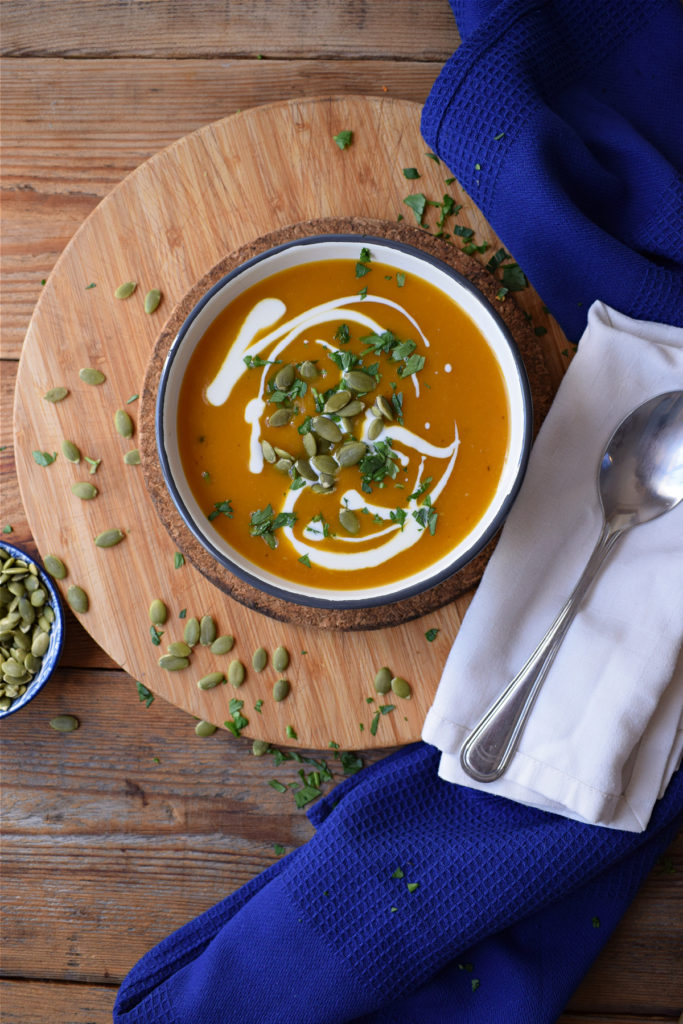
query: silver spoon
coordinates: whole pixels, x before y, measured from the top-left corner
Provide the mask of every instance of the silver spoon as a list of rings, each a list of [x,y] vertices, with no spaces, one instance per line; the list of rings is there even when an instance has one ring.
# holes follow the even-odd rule
[[[603,525],[598,541],[576,586],[555,621],[521,670],[492,705],[464,743],[460,756],[463,769],[471,777],[482,782],[494,781],[504,773],[515,750],[535,699],[582,600],[606,557],[620,537],[631,528],[654,519],[670,510],[683,500],[683,391],[673,391],[655,397],[632,411],[619,425],[606,446],[598,471],[598,490],[603,513]]]

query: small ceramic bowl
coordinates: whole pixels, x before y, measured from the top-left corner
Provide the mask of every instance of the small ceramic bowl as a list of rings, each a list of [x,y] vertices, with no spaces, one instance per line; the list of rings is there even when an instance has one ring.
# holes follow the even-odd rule
[[[367,608],[406,600],[437,586],[473,559],[500,528],[523,479],[532,437],[532,403],[526,371],[511,332],[493,305],[472,283],[451,266],[423,250],[398,240],[364,235],[329,234],[296,239],[262,252],[233,269],[204,292],[186,317],[172,343],[161,372],[157,394],[155,428],[157,448],[164,484],[184,524],[217,563],[253,588],[274,598],[322,609]],[[287,268],[325,260],[356,260],[362,247],[370,248],[373,260],[389,266],[406,275],[418,276],[447,294],[472,319],[485,338],[499,366],[507,396],[510,437],[502,472],[492,500],[475,526],[447,556],[399,582],[357,590],[321,588],[286,581],[253,564],[218,534],[190,490],[180,458],[177,427],[179,394],[189,360],[210,325],[228,304],[250,287]]]
[[[9,708],[0,711],[0,719],[9,716],[27,705],[39,692],[54,672],[62,651],[65,631],[65,622],[64,613],[56,587],[39,562],[23,551],[4,542],[0,542],[0,548],[11,556],[35,566],[40,583],[48,593],[48,605],[54,613],[54,620],[51,626],[49,645],[37,674],[32,678],[23,694],[13,699]]]

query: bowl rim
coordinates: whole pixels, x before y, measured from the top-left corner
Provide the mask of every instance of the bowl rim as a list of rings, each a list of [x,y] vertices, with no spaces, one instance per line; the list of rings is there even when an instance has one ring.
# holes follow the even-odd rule
[[[50,605],[55,613],[55,620],[50,631],[50,642],[44,659],[50,659],[47,667],[44,661],[39,672],[28,685],[24,694],[14,700],[8,709],[0,712],[0,718],[7,717],[25,707],[40,691],[56,669],[63,650],[65,635],[65,616],[59,592],[57,588],[40,561],[25,551],[1,539],[0,545],[13,556],[20,558],[35,565],[42,583],[46,588],[50,596]]]
[[[223,567],[253,588],[290,604],[330,610],[342,608],[352,609],[373,608],[404,601],[436,587],[455,574],[480,553],[500,529],[520,488],[526,471],[533,436],[533,404],[527,370],[511,330],[486,295],[470,280],[449,264],[428,252],[401,240],[360,232],[333,232],[294,238],[260,252],[222,275],[198,300],[184,319],[171,343],[161,369],[154,413],[155,442],[165,486],[183,522],[203,548]],[[285,250],[322,243],[335,242],[359,243],[366,246],[374,245],[396,250],[431,265],[442,272],[471,294],[493,319],[506,344],[514,364],[522,408],[521,446],[514,472],[513,482],[491,522],[472,547],[440,570],[408,586],[398,586],[375,596],[353,596],[362,592],[350,590],[348,600],[286,590],[287,580],[281,586],[264,579],[236,564],[223,552],[217,548],[200,528],[187,508],[174,478],[164,443],[164,406],[171,368],[189,330],[206,305],[228,284],[251,268]]]

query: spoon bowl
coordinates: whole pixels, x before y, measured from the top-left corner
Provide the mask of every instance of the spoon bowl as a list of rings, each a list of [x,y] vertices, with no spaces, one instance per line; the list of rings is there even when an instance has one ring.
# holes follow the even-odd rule
[[[536,697],[558,650],[585,595],[612,547],[627,530],[661,516],[683,501],[683,391],[678,390],[656,396],[632,411],[617,427],[606,446],[598,468],[598,490],[603,516],[601,533],[585,568],[569,599],[527,662],[485,714],[463,745],[460,758],[463,769],[469,776],[480,782],[492,782],[504,773],[514,753]]]

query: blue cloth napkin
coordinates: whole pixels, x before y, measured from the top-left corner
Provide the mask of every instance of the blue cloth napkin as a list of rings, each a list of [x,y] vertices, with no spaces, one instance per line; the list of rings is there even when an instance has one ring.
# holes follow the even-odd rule
[[[439,750],[419,742],[386,758],[338,786],[309,813],[317,832],[309,842],[152,949],[123,980],[113,1014],[118,1024],[552,1024],[683,818],[683,772],[674,775],[645,832],[629,833],[587,825],[439,779]],[[464,41],[434,86],[424,111],[424,137],[465,186],[570,336],[578,339],[595,297],[636,318],[681,324],[683,315],[681,185],[674,169],[683,165],[683,134],[680,130],[683,38],[678,0],[552,0],[482,0],[454,5]]]
[[[318,830],[310,841],[157,946],[138,963],[121,986],[114,1013],[116,1024],[455,1024],[552,1024],[674,831],[683,807],[683,772],[675,775],[646,832],[637,834],[589,826],[441,780],[437,775],[439,751],[420,742],[389,756],[338,786],[309,813]]]
[[[422,132],[429,145],[441,157],[489,221],[572,342],[584,331],[588,309],[596,299],[634,318],[683,326],[683,6],[676,0],[451,0],[463,41],[438,78],[423,110]]]

